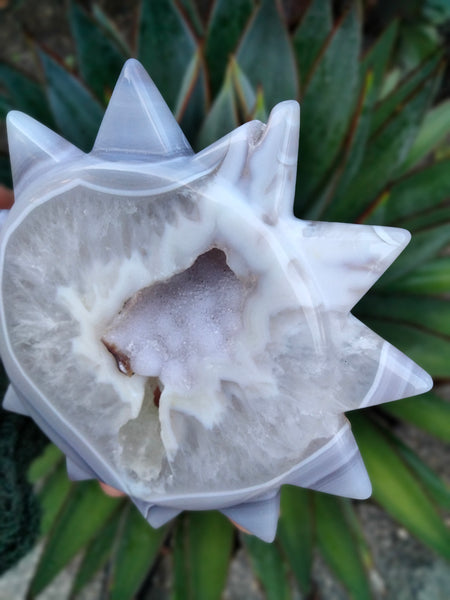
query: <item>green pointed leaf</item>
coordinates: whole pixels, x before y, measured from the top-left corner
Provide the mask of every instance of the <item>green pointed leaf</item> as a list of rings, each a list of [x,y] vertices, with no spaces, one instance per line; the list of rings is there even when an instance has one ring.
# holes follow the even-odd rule
[[[121,500],[110,498],[101,491],[97,482],[88,482],[72,485],[71,491],[50,530],[45,547],[29,587],[29,595],[31,599],[43,590],[68,563],[101,529],[118,506]]]
[[[450,342],[448,339],[413,326],[393,321],[371,318],[365,318],[364,321],[368,327],[372,329],[382,337],[386,339],[406,354],[428,372],[433,378],[446,378],[450,377],[450,362],[448,358],[450,355]]]
[[[175,4],[172,0],[142,0],[141,8],[139,38],[139,48],[138,57],[150,75],[171,110],[175,109],[180,90],[181,83],[189,67],[196,49],[196,43],[192,34]]]
[[[306,85],[307,80],[315,61],[318,57],[320,51],[332,29],[333,21],[332,8],[330,0],[313,0],[309,6],[296,31],[293,37],[293,42],[298,65],[300,82],[303,92]]]
[[[293,52],[283,19],[281,6],[277,0],[262,0],[259,8],[255,14],[239,46],[237,53],[237,62],[246,74],[254,88],[262,87],[267,107],[269,111],[280,101],[296,98],[298,90],[297,73]]]
[[[84,151],[90,150],[94,141],[103,116],[103,110],[99,103],[83,85],[61,65],[42,51],[40,54],[47,82],[48,97],[59,132],[67,139]]]
[[[190,65],[186,73],[180,89],[180,93],[175,111],[175,116],[188,140],[193,144],[204,119],[206,108],[206,79],[203,62],[199,53],[200,52],[196,52]]]
[[[356,534],[354,530],[356,519],[350,522],[343,507],[345,500],[323,494],[315,494],[315,505],[317,540],[321,553],[338,578],[348,589],[352,598],[360,600],[372,598],[367,573],[363,564],[361,543],[359,539],[360,533]]]
[[[199,8],[197,0],[178,0],[178,4],[180,8],[183,12],[187,20],[199,38],[204,37],[204,27],[202,22],[202,18],[199,12]]]
[[[136,508],[129,503],[124,521],[120,529],[116,554],[111,569],[110,600],[132,600],[135,596],[152,566],[167,535],[168,527],[164,527],[154,530],[146,521]]]
[[[116,44],[109,36],[107,31],[101,29],[93,19],[76,3],[72,2],[70,7],[69,20],[76,47],[79,69],[84,80],[104,105],[109,99],[124,62],[129,56],[123,54]]]
[[[429,210],[444,202],[450,196],[450,159],[434,163],[410,174],[401,179],[380,196],[379,202],[374,207],[366,222],[390,225],[398,224],[403,219],[422,213],[428,214]]]
[[[92,6],[92,14],[96,22],[99,26],[101,30],[107,34],[111,41],[116,47],[122,55],[128,57],[132,55],[132,52],[116,25],[102,9],[97,3]]]
[[[445,526],[417,480],[405,464],[381,430],[359,411],[350,415],[356,439],[361,450],[373,487],[373,497],[389,513],[413,534],[444,557],[450,560],[450,531]]]
[[[239,66],[236,61],[232,60],[231,65],[231,73],[235,90],[239,105],[239,113],[243,115],[245,120],[249,120],[253,118],[253,114],[256,110],[257,94],[246,75]]]
[[[252,566],[256,575],[262,586],[268,600],[289,600],[292,598],[288,583],[288,576],[287,566],[276,544],[268,544],[255,537],[244,534],[242,537],[251,561]]]
[[[448,300],[423,296],[388,295],[371,293],[365,296],[359,303],[356,311],[358,315],[361,315],[363,320],[373,317],[401,323],[408,323],[429,331],[439,334],[450,342],[450,304]]]
[[[67,476],[65,461],[61,461],[54,472],[48,477],[38,495],[42,511],[41,524],[41,533],[45,535],[50,531],[60,510],[67,498],[73,485]]]
[[[403,105],[414,91],[428,79],[436,69],[441,60],[441,54],[435,54],[428,58],[405,78],[399,84],[392,92],[379,103],[373,116],[371,129],[372,133],[376,132],[384,123],[403,107]]]
[[[365,218],[366,214],[370,214],[372,210],[372,204],[386,184],[389,178],[393,177],[401,166],[415,138],[418,126],[435,92],[440,75],[440,69],[428,78],[423,85],[410,96],[399,111],[369,140],[366,152],[358,173],[347,190],[344,201],[332,204],[324,214],[324,219],[335,221],[346,221]]]
[[[394,20],[386,28],[380,36],[365,54],[361,61],[361,75],[360,73],[361,82],[363,82],[368,72],[373,72],[373,86],[376,98],[379,97],[383,80],[387,71],[388,66],[398,31],[398,21]]]
[[[422,461],[416,453],[399,439],[392,434],[389,439],[395,446],[399,454],[421,483],[425,491],[432,500],[440,507],[450,511],[450,486],[443,481],[430,467]]]
[[[340,162],[335,171],[331,188],[328,192],[324,204],[345,202],[347,189],[359,169],[365,153],[370,130],[370,126],[373,114],[373,107],[379,95],[382,81],[391,54],[397,31],[397,22],[393,22],[384,32],[363,59],[360,69],[360,81],[361,91],[341,153]],[[315,203],[314,211],[309,211],[314,218],[320,218],[323,209]]]
[[[391,283],[389,288],[393,291],[400,291],[405,293],[420,294],[433,294],[450,293],[450,256],[436,258],[420,266],[413,271]]]
[[[445,442],[450,442],[450,402],[441,398],[432,392],[428,392],[417,397],[406,399],[384,404],[382,408],[392,416],[409,422]]]
[[[311,491],[283,485],[281,495],[281,506],[277,537],[283,551],[286,555],[290,566],[297,579],[298,583],[303,594],[307,595],[311,589],[311,574],[313,554],[313,523],[312,496]]]
[[[409,169],[418,163],[435,149],[442,140],[447,136],[450,129],[450,100],[446,100],[433,108],[427,113],[421,126],[416,139],[409,153],[404,166],[405,170]]]
[[[0,67],[0,88],[4,88],[8,95],[10,102],[10,107],[25,112],[50,127],[54,126],[54,122],[47,99],[44,91],[42,85],[34,81],[28,76],[11,66],[1,62]]]
[[[175,578],[173,600],[219,600],[222,596],[229,567],[234,533],[233,526],[221,513],[210,511],[212,512],[192,512],[177,522],[177,531],[175,543],[175,565],[174,572]]]
[[[207,146],[221,137],[227,134],[238,126],[238,118],[235,97],[231,75],[231,71],[229,70],[223,86],[214,103],[201,129],[197,140],[196,147],[201,149]]]
[[[212,94],[214,98],[219,91],[224,78],[229,58],[235,51],[245,26],[251,15],[254,7],[252,0],[215,0],[212,8],[211,15],[208,27],[208,34],[205,46],[205,55],[208,66]]]
[[[373,289],[383,290],[393,282],[409,273],[417,270],[419,266],[426,264],[430,259],[434,259],[438,253],[448,245],[450,241],[450,223],[445,223],[423,231],[415,233],[408,246],[383,275]]]
[[[49,443],[40,456],[39,456],[32,462],[28,471],[28,480],[34,484],[43,478],[49,476],[56,468],[58,464],[62,464],[64,455],[58,447],[53,444]]]
[[[111,554],[114,543],[119,527],[121,513],[120,509],[117,513],[113,513],[111,518],[92,540],[87,547],[82,560],[74,578],[71,591],[70,598],[75,598],[84,587],[91,581],[94,576],[106,563]]]
[[[355,4],[353,7],[336,27],[317,61],[302,100],[302,133],[300,137],[299,192],[297,199],[297,212],[303,211],[305,207],[312,205],[332,166],[343,144],[357,100],[359,91],[358,79],[359,71],[358,55],[360,46],[360,24]]]

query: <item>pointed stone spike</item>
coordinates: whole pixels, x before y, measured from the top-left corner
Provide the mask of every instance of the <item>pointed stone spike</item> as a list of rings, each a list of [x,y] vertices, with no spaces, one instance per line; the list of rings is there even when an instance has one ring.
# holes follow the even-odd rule
[[[9,385],[5,394],[3,402],[3,409],[20,414],[28,417],[28,412],[12,386],[13,385]]]
[[[67,473],[70,480],[75,481],[80,481],[92,479],[96,478],[96,475],[85,465],[82,466],[71,459],[67,457],[66,462]]]
[[[192,154],[193,152],[182,131],[155,85],[140,63],[134,59],[129,59],[125,64],[115,87],[97,136],[93,150],[94,154],[114,154],[123,156],[140,157],[149,160],[157,160]]]
[[[274,540],[276,533],[279,515],[280,503],[280,494],[279,491],[276,495],[268,499],[245,503],[220,510],[226,516],[246,531],[269,543]]]
[[[408,243],[411,237],[408,231],[399,228],[348,224],[311,222],[299,227],[298,244],[299,251],[303,253],[304,258],[301,262],[302,266],[318,287],[325,309],[349,312],[399,255]]]
[[[27,180],[35,177],[38,171],[46,171],[59,162],[63,162],[83,155],[81,151],[54,132],[34,119],[25,114],[18,111],[10,111],[6,121],[10,156],[16,200],[20,199],[20,193]]]
[[[365,499],[370,496],[372,490],[370,481],[356,442],[350,428],[348,422],[329,443],[324,450],[302,465],[287,478],[285,483],[301,487],[355,499]]]
[[[335,471],[332,477],[326,478],[311,486],[310,489],[335,495],[354,499],[363,500],[369,498],[372,492],[372,486],[362,459],[360,452],[356,451],[341,468]]]
[[[173,519],[183,511],[175,509],[169,507],[159,506],[152,506],[149,510],[146,517],[151,526],[155,528],[159,528],[168,522]]]
[[[396,348],[387,342],[384,342],[379,359],[379,367],[371,387],[367,393],[360,406],[365,407],[405,398],[421,394],[430,390],[433,386],[433,381],[429,374]]]
[[[251,150],[259,141],[266,127],[263,123],[257,120],[253,120],[242,125],[195,155],[193,162],[202,164],[206,170],[217,169],[218,174],[230,183],[237,183],[243,176]]]
[[[296,180],[300,117],[300,107],[296,101],[285,101],[275,106],[271,112],[264,134],[249,159],[250,195],[251,202],[260,209],[263,217],[267,222],[275,223],[280,215],[292,215]]]

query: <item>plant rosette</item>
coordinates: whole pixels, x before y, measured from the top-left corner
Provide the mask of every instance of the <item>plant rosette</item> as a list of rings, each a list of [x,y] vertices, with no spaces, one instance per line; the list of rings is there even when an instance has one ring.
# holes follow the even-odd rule
[[[290,484],[354,498],[366,498],[372,492],[368,476],[344,412],[425,392],[433,383],[426,372],[355,318],[349,311],[404,249],[411,235],[397,228],[297,220],[293,215],[300,111],[296,101],[281,102],[272,110],[267,124],[252,120],[195,155],[154,84],[137,61],[128,60],[117,83],[92,151],[87,155],[24,113],[11,112],[7,124],[16,201],[3,227],[1,237],[1,355],[11,382],[3,404],[8,409],[29,415],[66,454],[71,479],[96,478],[128,494],[151,525],[158,527],[183,510],[217,509],[250,532],[269,542],[275,537],[281,484]]]

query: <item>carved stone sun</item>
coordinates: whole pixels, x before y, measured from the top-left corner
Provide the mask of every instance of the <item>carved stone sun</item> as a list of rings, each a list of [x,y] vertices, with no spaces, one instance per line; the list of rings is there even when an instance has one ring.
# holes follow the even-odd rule
[[[17,200],[1,233],[1,354],[11,381],[4,406],[30,415],[65,453],[71,478],[97,478],[128,493],[153,526],[161,525],[183,509],[217,508],[265,541],[275,537],[281,483],[288,483],[357,498],[370,495],[370,483],[344,411],[423,393],[432,382],[423,370],[352,316],[350,310],[399,254],[410,239],[406,231],[392,228],[302,221],[292,216],[300,112],[297,102],[283,102],[274,108],[266,125],[253,120],[195,155],[155,86],[136,60],[124,66],[91,153],[85,154],[26,115],[11,112],[7,124]]]

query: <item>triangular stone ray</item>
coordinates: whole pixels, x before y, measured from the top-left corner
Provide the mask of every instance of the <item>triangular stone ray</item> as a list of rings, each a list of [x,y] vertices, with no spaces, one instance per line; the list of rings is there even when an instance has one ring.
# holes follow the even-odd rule
[[[280,492],[268,499],[245,503],[222,509],[221,512],[235,523],[248,532],[267,542],[272,542],[275,538],[279,514],[280,500]]]
[[[154,505],[148,511],[147,516],[147,520],[152,527],[157,528],[162,526],[168,522],[173,519],[182,512],[181,510],[168,507]]]
[[[293,221],[293,227],[298,226],[298,249],[308,266],[308,271],[318,287],[325,308],[331,310],[350,311],[399,255],[410,240],[410,233],[399,228],[336,223],[309,222],[299,226]]]
[[[26,408],[24,407],[22,402],[12,386],[13,385],[9,385],[3,400],[3,408],[9,411],[26,416],[29,414]]]
[[[36,177],[37,173],[51,169],[55,164],[67,162],[72,158],[84,155],[81,151],[54,132],[34,119],[25,114],[18,111],[10,111],[7,118],[7,126],[8,140],[16,202],[20,197],[20,193],[25,181]]]
[[[124,159],[131,158],[140,158],[158,161],[170,158],[194,154],[182,131],[157,88],[140,63],[133,59],[129,59],[125,64],[114,90],[96,139],[93,150],[93,154],[105,154],[119,156]]]

